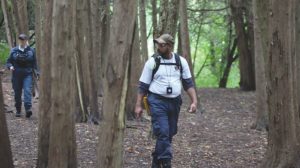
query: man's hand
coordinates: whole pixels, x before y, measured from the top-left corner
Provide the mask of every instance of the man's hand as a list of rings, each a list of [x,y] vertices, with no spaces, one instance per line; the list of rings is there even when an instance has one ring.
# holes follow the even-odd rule
[[[135,112],[137,120],[138,119],[141,117],[143,111],[142,106],[137,104],[135,107]]]
[[[197,103],[192,103],[190,106],[190,107],[188,112],[193,113],[195,113],[197,109]]]

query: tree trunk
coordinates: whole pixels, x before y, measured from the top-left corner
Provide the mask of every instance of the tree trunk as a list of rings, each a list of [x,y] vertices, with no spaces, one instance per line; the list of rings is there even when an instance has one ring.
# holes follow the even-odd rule
[[[157,25],[158,27],[158,32],[157,37],[155,37],[153,38],[158,38],[158,36],[159,36],[165,33],[170,33],[166,31],[167,27],[168,18],[169,12],[168,13],[169,0],[161,0],[160,3],[159,20],[159,24]]]
[[[6,35],[8,44],[10,48],[13,48],[14,47],[13,38],[13,29],[12,25],[13,21],[12,21],[10,13],[8,7],[7,0],[1,0],[1,5],[3,13],[5,24]]]
[[[127,115],[127,119],[133,119],[134,117],[134,112],[136,96],[138,86],[139,78],[139,73],[137,73],[142,71],[142,66],[144,62],[142,59],[143,59],[143,57],[140,51],[140,47],[139,42],[140,41],[139,36],[138,24],[136,20],[136,22],[134,30],[134,39],[132,47],[130,52],[129,69],[128,74],[129,84],[127,93],[125,110]]]
[[[74,49],[76,45],[75,35],[76,15],[76,1],[70,0],[54,0],[53,5],[52,26],[51,63],[51,99],[47,100],[51,103],[51,117],[50,130],[49,153],[49,167],[58,168],[75,167],[77,166],[76,159],[76,144],[74,127],[75,127],[74,113],[75,95],[75,70],[74,61],[76,53]]]
[[[191,59],[191,55],[190,42],[188,24],[187,7],[187,1],[185,0],[180,0],[179,9],[180,17],[180,28],[181,40],[178,42],[181,43],[182,51],[182,56],[185,57],[188,62],[192,76],[192,78],[195,84],[195,82],[194,73]]]
[[[251,14],[247,14],[248,11],[244,9],[250,8],[249,7],[248,2],[246,2],[239,0],[231,0],[230,3],[231,10],[234,23],[238,40],[238,45],[240,72],[241,79],[240,80],[240,86],[242,90],[250,91],[251,90],[255,90],[255,72],[254,65],[253,42],[254,44],[253,37],[253,26],[250,24],[253,24],[252,17],[245,17],[247,16],[251,16]],[[244,20],[247,20],[247,23],[244,22]],[[243,7],[243,4],[247,4],[245,5]]]
[[[182,42],[181,34],[182,33],[178,33],[177,42],[178,40],[177,49],[177,54],[182,55],[182,45],[181,40]],[[181,25],[179,22],[178,29],[179,27],[179,32],[180,32]]]
[[[42,9],[43,11],[46,9],[42,8],[42,4],[41,0],[36,0],[35,3],[35,33],[34,31],[35,35],[36,39],[37,39],[35,44],[36,48],[35,46],[35,51],[36,57],[39,57],[40,57],[41,53],[41,41],[40,41],[42,33],[41,31],[43,27],[43,23],[41,18],[44,18],[40,15],[42,15]],[[40,65],[40,62],[38,62],[38,65]],[[40,59],[38,58],[37,59],[40,61]]]
[[[267,102],[269,110],[269,121],[268,148],[263,163],[260,167],[267,168],[293,168],[300,167],[300,144],[300,130],[299,111],[300,99],[299,84],[300,71],[299,67],[300,59],[300,51],[298,45],[300,41],[300,31],[299,10],[300,5],[299,1],[294,1],[290,0],[286,1],[276,0],[270,0],[268,5],[271,9],[263,9],[269,12],[268,13],[269,22],[268,29],[268,35],[269,47],[268,56],[266,60],[267,97]]]
[[[171,35],[171,36],[175,38],[176,34],[178,18],[179,4],[179,0],[161,0],[160,8],[161,10],[160,9],[159,27],[158,25],[159,31],[158,29],[159,33],[157,34],[161,35],[167,33]]]
[[[237,44],[237,39],[235,39],[231,48],[229,43],[229,46],[230,50],[227,54],[226,57],[226,65],[224,69],[223,74],[220,80],[219,85],[220,88],[226,88],[229,75],[231,68],[231,67],[233,63],[238,57],[238,55],[234,55],[235,53],[236,48]]]
[[[9,168],[13,168],[13,162],[12,157],[11,148],[7,126],[5,112],[4,107],[4,103],[2,87],[2,82],[1,75],[3,74],[0,74],[0,138],[0,159],[1,167]]]
[[[157,16],[158,13],[157,8],[157,0],[151,0],[152,10],[152,18],[153,34],[153,38],[157,38],[159,35],[158,30],[159,32],[158,28],[159,30],[157,23],[158,25]]]
[[[41,0],[36,4],[39,11],[36,22],[38,24],[40,24],[40,32],[36,39],[37,43],[36,42],[37,55],[40,61],[40,68],[46,70],[42,72],[40,80],[39,112],[38,133],[38,152],[37,167],[41,168],[45,168],[49,167],[48,164],[49,145],[50,129],[50,119],[51,121],[50,115],[52,111],[51,108],[51,77],[51,60],[52,28],[52,21],[53,5],[53,1],[43,1]]]
[[[27,0],[13,0],[14,14],[15,18],[15,22],[17,29],[17,34],[25,33],[25,34],[29,35],[28,32],[29,32],[28,23],[28,19],[27,4]]]
[[[268,14],[268,3],[265,1],[253,0],[254,17],[255,47],[255,58],[256,80],[256,98],[257,102],[256,109],[256,120],[252,126],[253,129],[261,130],[268,129],[268,108],[266,100],[267,100],[266,83],[265,61],[268,55],[268,19],[267,20]]]
[[[99,114],[98,113],[98,101],[96,85],[95,68],[95,64],[96,60],[93,51],[93,45],[92,33],[93,27],[91,17],[91,11],[90,6],[91,0],[78,0],[77,3],[77,31],[76,29],[77,43],[78,56],[76,59],[76,71],[77,77],[76,77],[78,93],[80,108],[78,116],[77,114],[77,119],[82,122],[91,121],[98,123]]]
[[[93,94],[91,94],[91,111],[93,118],[94,122],[100,120],[100,113],[99,106],[101,99],[99,95],[99,91],[100,79],[98,74],[101,74],[101,66],[100,51],[101,51],[99,47],[100,45],[100,30],[99,32],[100,26],[101,17],[100,8],[100,1],[98,0],[91,0],[90,6],[91,16],[91,25],[92,53],[92,59],[90,59],[92,65],[93,64],[91,72],[92,78],[92,89]]]
[[[109,47],[107,60],[107,65],[105,70],[104,85],[103,117],[103,121],[100,123],[99,132],[98,161],[98,167],[105,168],[118,168],[122,167],[123,152],[122,149],[125,124],[125,102],[128,85],[128,77],[129,57],[131,46],[133,42],[134,32],[134,27],[136,12],[136,0],[118,0],[114,2],[114,10],[110,34]]]
[[[141,48],[142,62],[146,62],[146,61],[148,58],[148,51],[147,36],[146,19],[146,9],[145,11],[146,5],[146,0],[139,0],[140,4],[139,11],[140,11],[139,15],[140,21],[140,34],[141,44]]]
[[[101,67],[101,73],[97,73],[100,75],[98,75],[99,85],[98,84],[99,90],[98,89],[99,96],[103,96],[103,85],[104,71],[107,64],[107,59],[108,59],[107,55],[108,53],[108,49],[109,43],[108,43],[110,36],[110,22],[111,18],[110,13],[110,0],[101,0],[101,6],[100,13],[102,13],[101,17],[100,36],[100,52],[99,59]]]

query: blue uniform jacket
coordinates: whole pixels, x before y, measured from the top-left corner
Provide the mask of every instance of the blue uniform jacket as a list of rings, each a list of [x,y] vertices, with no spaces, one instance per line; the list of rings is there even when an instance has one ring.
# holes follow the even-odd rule
[[[36,73],[39,74],[35,53],[35,50],[29,46],[28,46],[23,50],[25,51],[21,51],[18,46],[11,49],[9,57],[7,60],[6,67],[9,68],[12,66],[13,66],[15,70],[19,70],[23,71],[23,70],[31,74],[34,69]]]

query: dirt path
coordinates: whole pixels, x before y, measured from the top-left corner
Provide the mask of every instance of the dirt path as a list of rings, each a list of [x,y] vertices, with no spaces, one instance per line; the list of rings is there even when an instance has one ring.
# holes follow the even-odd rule
[[[256,168],[261,161],[266,147],[266,133],[249,129],[255,115],[255,101],[253,92],[241,92],[235,89],[200,89],[201,103],[205,113],[190,114],[186,112],[189,100],[184,95],[184,102],[180,116],[179,123],[179,132],[174,138],[173,146],[174,151],[173,168],[236,168],[240,167],[247,168]],[[6,113],[13,154],[15,167],[21,168],[35,167],[37,156],[37,126],[38,100],[34,100],[33,117],[28,120],[23,116],[20,118],[15,118],[13,113]],[[138,122],[136,121],[128,121],[125,133],[124,150],[125,148],[124,163],[124,167],[129,168],[146,168],[150,167],[151,159],[151,152],[155,142],[148,138],[148,131],[149,121]],[[76,124],[76,128],[78,156],[78,167],[86,168],[95,167],[96,161],[97,130],[97,126],[86,124]],[[11,87],[9,78],[7,76],[4,80],[3,87],[5,98],[5,103],[11,107],[13,103]]]

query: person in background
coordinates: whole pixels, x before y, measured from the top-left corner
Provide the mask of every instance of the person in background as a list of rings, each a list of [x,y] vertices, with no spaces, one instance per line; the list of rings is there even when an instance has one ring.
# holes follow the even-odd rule
[[[26,118],[30,118],[32,114],[32,89],[33,75],[33,71],[38,72],[37,63],[35,54],[35,50],[28,45],[28,36],[25,34],[20,34],[18,37],[18,45],[15,47],[11,49],[9,57],[7,60],[6,66],[11,72],[12,70],[12,84],[14,92],[14,96],[16,112],[16,117],[21,117],[22,95],[22,90],[23,92],[23,98],[26,115]]]

